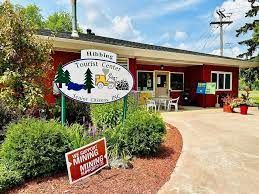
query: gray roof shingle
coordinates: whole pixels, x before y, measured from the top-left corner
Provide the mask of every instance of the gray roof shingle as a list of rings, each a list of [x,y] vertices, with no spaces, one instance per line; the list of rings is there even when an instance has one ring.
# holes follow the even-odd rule
[[[242,61],[244,60],[228,57],[215,55],[204,53],[179,49],[161,46],[154,45],[124,40],[106,37],[89,34],[79,33],[79,38],[76,38],[71,36],[71,32],[53,32],[49,30],[38,30],[38,35],[53,37],[57,37],[62,38],[79,40],[107,44],[122,46],[136,48],[152,50],[163,51],[188,54],[204,56],[216,57]]]

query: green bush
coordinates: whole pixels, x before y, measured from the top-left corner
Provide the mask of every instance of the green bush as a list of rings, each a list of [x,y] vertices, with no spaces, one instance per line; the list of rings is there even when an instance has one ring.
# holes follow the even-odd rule
[[[80,124],[84,124],[83,119],[84,116],[85,118],[85,122],[90,122],[90,108],[89,104],[87,104],[75,101],[67,98],[66,101],[66,119],[68,124],[78,123]],[[53,118],[60,120],[61,112],[61,102],[60,98],[59,98],[56,103],[55,106],[49,108],[50,111],[52,115],[50,116]]]
[[[49,121],[37,119],[24,119],[16,123],[11,123],[8,127],[6,137],[1,147],[0,154],[0,191],[8,188],[22,182],[23,179],[52,174],[60,170],[65,169],[66,165],[65,158],[65,153],[67,152],[83,146],[99,138],[99,136],[92,137],[88,135],[83,126],[76,124],[69,127],[61,125],[61,124],[53,120]],[[5,164],[2,162],[5,161]]]
[[[124,124],[124,126],[120,127],[119,133],[123,134],[124,140],[128,150],[134,155],[146,155],[151,154],[156,152],[163,140],[166,131],[165,129],[165,125],[162,119],[157,115],[159,114],[150,113],[144,110],[137,110],[129,115]]]
[[[58,123],[54,121],[49,121],[33,119],[25,119],[15,124],[11,124],[8,128],[5,141],[3,142],[0,154],[1,158],[13,165],[16,170],[20,171],[25,178],[32,177],[49,174],[64,168],[65,166],[64,154],[72,149],[69,147],[75,145],[71,141],[73,136],[71,131],[69,134],[69,128]],[[82,142],[77,145],[81,144]]]
[[[11,110],[7,105],[2,102],[0,102],[0,142],[2,142],[4,138],[5,130],[6,126],[11,122],[17,121],[21,116],[20,115],[18,111]]]
[[[119,157],[124,154],[128,153],[132,155],[146,155],[151,154],[156,152],[163,140],[163,136],[165,135],[165,126],[163,120],[156,114],[148,112],[144,110],[136,110],[128,115],[127,119],[125,121],[124,125],[120,124],[114,129],[108,129],[104,134],[107,139],[108,145],[110,147],[111,155],[116,155]]]
[[[18,171],[11,169],[9,165],[7,165],[2,161],[0,161],[0,193],[2,193],[8,189],[9,188],[20,184],[24,181],[23,180],[21,173]]]
[[[97,140],[101,138],[101,134],[97,134],[94,136],[89,136],[87,132],[82,125],[76,124],[72,124],[74,125],[71,125],[68,131],[68,136],[67,134],[68,140],[68,144],[71,150],[73,150],[79,148]]]
[[[116,126],[121,122],[122,116],[122,104],[118,102],[114,102],[112,103],[105,104],[93,105],[91,107],[91,119],[93,123],[97,128],[101,129],[104,127],[112,128]]]
[[[114,102],[106,104],[92,105],[91,108],[91,119],[94,125],[98,127],[99,129],[108,128],[113,128],[120,124],[122,120],[123,103],[123,99],[120,100],[115,102]],[[127,102],[127,114],[128,114],[142,108],[138,106],[138,105],[136,100],[133,95],[128,95]]]

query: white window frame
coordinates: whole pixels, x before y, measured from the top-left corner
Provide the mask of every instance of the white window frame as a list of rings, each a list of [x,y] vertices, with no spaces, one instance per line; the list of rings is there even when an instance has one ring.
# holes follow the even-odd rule
[[[212,76],[213,72],[215,74],[217,74],[217,81],[216,85],[217,85],[216,91],[232,91],[232,85],[233,79],[232,81],[233,75],[232,77],[232,72],[218,71],[211,71],[211,82],[212,80]],[[224,76],[223,84],[224,88],[224,89],[218,89],[219,85],[219,74],[223,74]],[[226,74],[229,74],[230,76],[230,89],[225,89],[225,85]]]
[[[155,85],[155,72],[154,71],[150,71],[146,70],[148,71],[144,70],[137,70],[137,87],[137,91],[142,92],[147,92],[154,93],[155,87],[154,89]],[[142,91],[138,89],[139,88],[138,85],[138,78],[139,80],[138,73],[141,72],[149,72],[153,73],[153,90]]]
[[[184,72],[170,72],[169,82],[170,86],[169,89],[170,87],[170,91],[175,92],[180,92],[184,91],[185,85],[184,87],[185,83],[185,77]],[[183,89],[181,90],[172,90],[171,85],[171,74],[182,74],[183,76]]]

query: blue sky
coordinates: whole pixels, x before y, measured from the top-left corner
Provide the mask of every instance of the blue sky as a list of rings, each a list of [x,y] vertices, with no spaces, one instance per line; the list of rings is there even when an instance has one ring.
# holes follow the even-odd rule
[[[235,30],[251,19],[244,18],[245,13],[249,8],[249,3],[245,0],[153,0],[125,0],[121,1],[117,0],[78,0],[78,17],[80,26],[85,29],[90,28],[98,35],[111,37],[159,45],[201,52],[215,54],[219,54],[219,29],[214,26],[210,26],[209,22],[219,20],[215,12],[217,8],[225,9],[225,13],[231,17],[227,20],[234,20],[233,24],[224,27],[224,39],[225,55],[234,57],[244,51],[246,47],[236,44],[241,40],[248,38],[250,34],[236,38],[235,35]],[[70,0],[12,0],[13,3],[18,3],[24,6],[33,3],[37,5],[41,8],[43,16],[45,17],[54,12],[64,10],[71,11]]]

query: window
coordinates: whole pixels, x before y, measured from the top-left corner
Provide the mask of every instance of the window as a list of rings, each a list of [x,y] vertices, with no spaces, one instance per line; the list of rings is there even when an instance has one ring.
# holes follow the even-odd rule
[[[165,75],[157,75],[157,87],[166,87],[167,81],[167,76]]]
[[[184,90],[184,73],[171,73],[170,78],[171,82],[170,80],[171,84],[170,82],[171,86],[170,84],[171,87],[171,90],[182,90],[180,91]]]
[[[216,83],[216,89],[219,90],[232,90],[232,73],[230,72],[213,72],[212,70],[211,77],[211,81]]]
[[[138,91],[153,91],[153,72],[142,71],[140,72],[139,70],[137,77],[138,75],[138,82],[137,80],[138,87]]]

